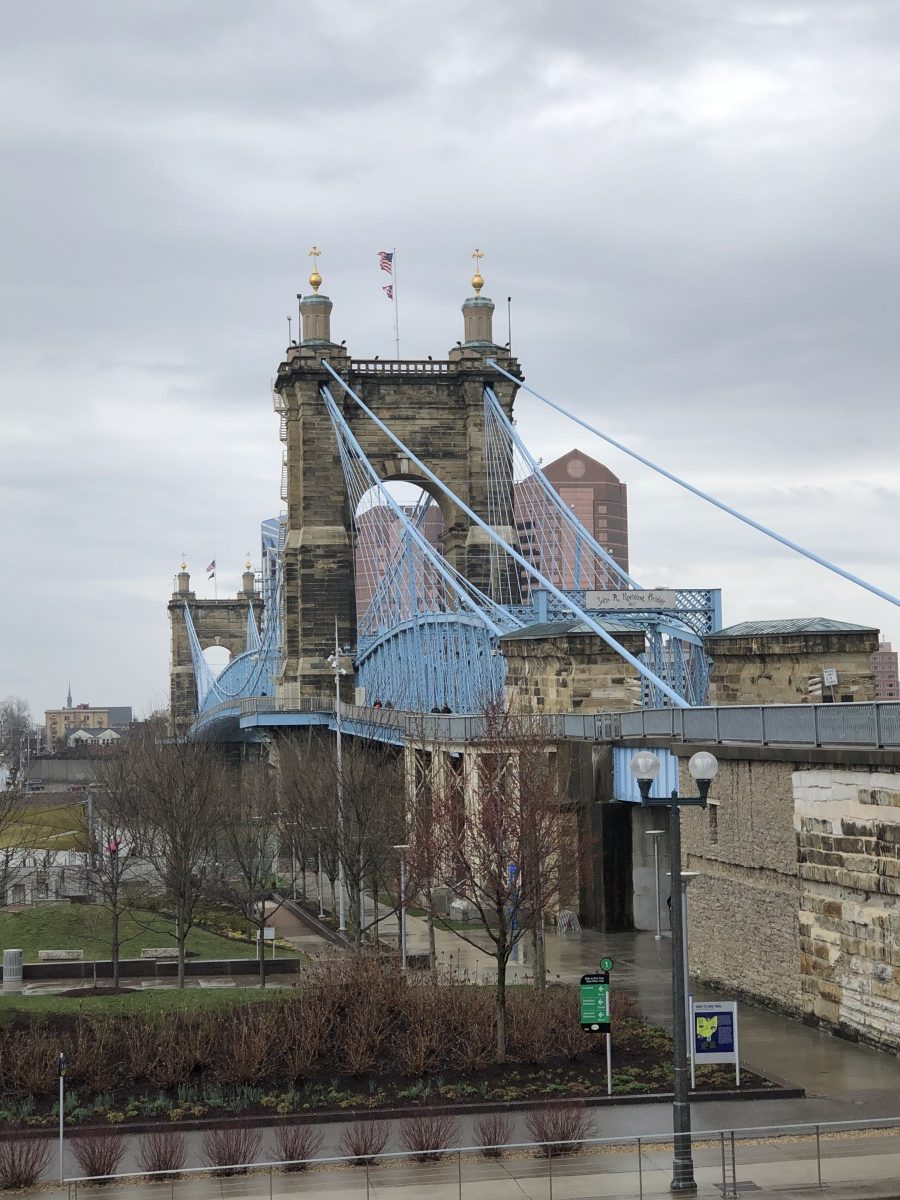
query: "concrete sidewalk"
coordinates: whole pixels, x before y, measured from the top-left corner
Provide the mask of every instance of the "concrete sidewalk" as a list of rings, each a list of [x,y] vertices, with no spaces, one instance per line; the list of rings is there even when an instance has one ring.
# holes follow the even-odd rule
[[[97,1187],[77,1186],[77,1195],[84,1198],[169,1197],[178,1200],[260,1200],[265,1197],[328,1196],[338,1200],[399,1200],[424,1195],[430,1200],[584,1200],[592,1197],[668,1196],[671,1176],[671,1147],[659,1143],[641,1148],[640,1157],[636,1146],[590,1148],[580,1156],[546,1161],[521,1151],[497,1162],[470,1155],[451,1155],[436,1165],[389,1161],[367,1169],[335,1166],[287,1175],[262,1170],[246,1177],[195,1177],[164,1184],[138,1181]],[[733,1170],[730,1141],[711,1140],[694,1147],[695,1174],[700,1197],[719,1197],[752,1191],[764,1196],[826,1195],[836,1200],[900,1196],[900,1134],[822,1137],[818,1161],[814,1136],[799,1140],[736,1142]]]

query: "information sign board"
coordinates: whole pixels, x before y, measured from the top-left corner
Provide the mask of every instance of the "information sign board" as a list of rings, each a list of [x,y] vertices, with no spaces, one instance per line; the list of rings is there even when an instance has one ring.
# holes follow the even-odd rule
[[[580,1022],[583,1029],[593,1032],[610,1033],[610,998],[609,975],[607,971],[596,973],[582,976],[580,983]]]
[[[697,1065],[731,1063],[735,1065],[736,1077],[739,1084],[739,1053],[737,1003],[733,1001],[695,1001],[692,1006],[692,1037],[693,1063]]]

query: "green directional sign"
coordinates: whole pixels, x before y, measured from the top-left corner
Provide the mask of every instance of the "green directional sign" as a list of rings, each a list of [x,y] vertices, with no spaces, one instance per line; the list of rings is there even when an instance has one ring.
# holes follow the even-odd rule
[[[607,970],[598,973],[582,976],[580,983],[580,1022],[583,1029],[591,1031],[608,1033],[610,1029],[610,995],[609,976]]]
[[[608,972],[612,970],[614,965],[613,961],[610,957],[605,957],[600,960],[600,967],[602,972]]]

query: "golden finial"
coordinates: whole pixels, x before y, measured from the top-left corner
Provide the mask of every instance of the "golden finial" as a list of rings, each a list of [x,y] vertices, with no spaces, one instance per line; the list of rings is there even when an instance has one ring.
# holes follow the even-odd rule
[[[480,260],[485,256],[480,249],[476,248],[472,254],[472,258],[475,260],[476,266],[475,272],[471,281],[473,287],[477,295],[479,295],[484,285],[484,279],[480,272]]]
[[[318,270],[317,261],[322,252],[315,244],[309,251],[309,256],[313,258],[313,269],[309,277],[309,282],[315,294],[317,294],[318,290],[322,283],[322,278]]]
[[[249,549],[246,553],[245,568],[246,572],[252,570],[251,555]]]
[[[180,567],[181,572],[185,572],[187,568],[186,560],[186,556],[184,552],[182,552]]]

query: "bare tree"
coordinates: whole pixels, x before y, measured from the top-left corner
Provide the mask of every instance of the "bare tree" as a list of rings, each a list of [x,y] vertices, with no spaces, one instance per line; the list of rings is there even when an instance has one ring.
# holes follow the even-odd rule
[[[178,952],[178,987],[184,988],[186,937],[195,923],[214,868],[223,816],[224,763],[219,748],[207,743],[156,739],[150,733],[132,742],[136,781],[128,824],[175,914],[175,935]]]
[[[266,985],[264,934],[273,905],[277,908],[282,903],[274,900],[279,848],[287,827],[274,772],[266,760],[247,761],[229,772],[223,795],[223,809],[213,883],[213,894],[239,910],[256,933],[259,947],[259,980],[261,988]],[[295,857],[292,853],[291,858],[293,872]]]
[[[33,736],[35,728],[27,702],[20,697],[8,696],[0,702],[0,764],[7,769],[9,786],[15,786],[22,771],[28,747],[28,739]]]
[[[496,966],[495,1009],[497,1062],[506,1061],[506,972],[513,949],[528,931],[543,925],[544,913],[558,898],[561,861],[576,854],[569,821],[558,794],[555,754],[531,717],[511,714],[497,705],[484,712],[484,736],[461,752],[449,745],[431,744],[433,780],[424,802],[420,791],[413,819],[412,859],[420,876],[430,871],[434,885],[446,887],[476,915],[477,932],[448,925],[456,936],[483,950],[485,935],[491,944]]]
[[[141,905],[136,885],[139,881],[143,847],[141,836],[146,831],[136,815],[140,809],[138,764],[142,760],[133,751],[133,745],[113,746],[97,758],[94,765],[95,784],[88,801],[87,838],[87,871],[88,889],[97,904],[110,915],[110,948],[113,987],[119,987],[121,942],[120,928],[123,915]]]
[[[0,905],[6,905],[12,902],[11,894],[14,885],[24,877],[35,871],[35,855],[38,844],[46,834],[32,816],[33,802],[24,794],[20,785],[16,783],[0,791]]]
[[[390,893],[396,875],[397,857],[393,847],[406,838],[402,758],[396,747],[379,736],[381,726],[374,721],[366,736],[344,738],[339,771],[333,742],[322,737],[302,742],[283,742],[280,748],[286,811],[303,844],[320,853],[332,879],[341,865],[347,893],[347,918],[354,944],[360,946],[366,929],[377,921],[379,893]],[[375,894],[375,922],[362,921],[360,914],[361,893],[368,885]]]

